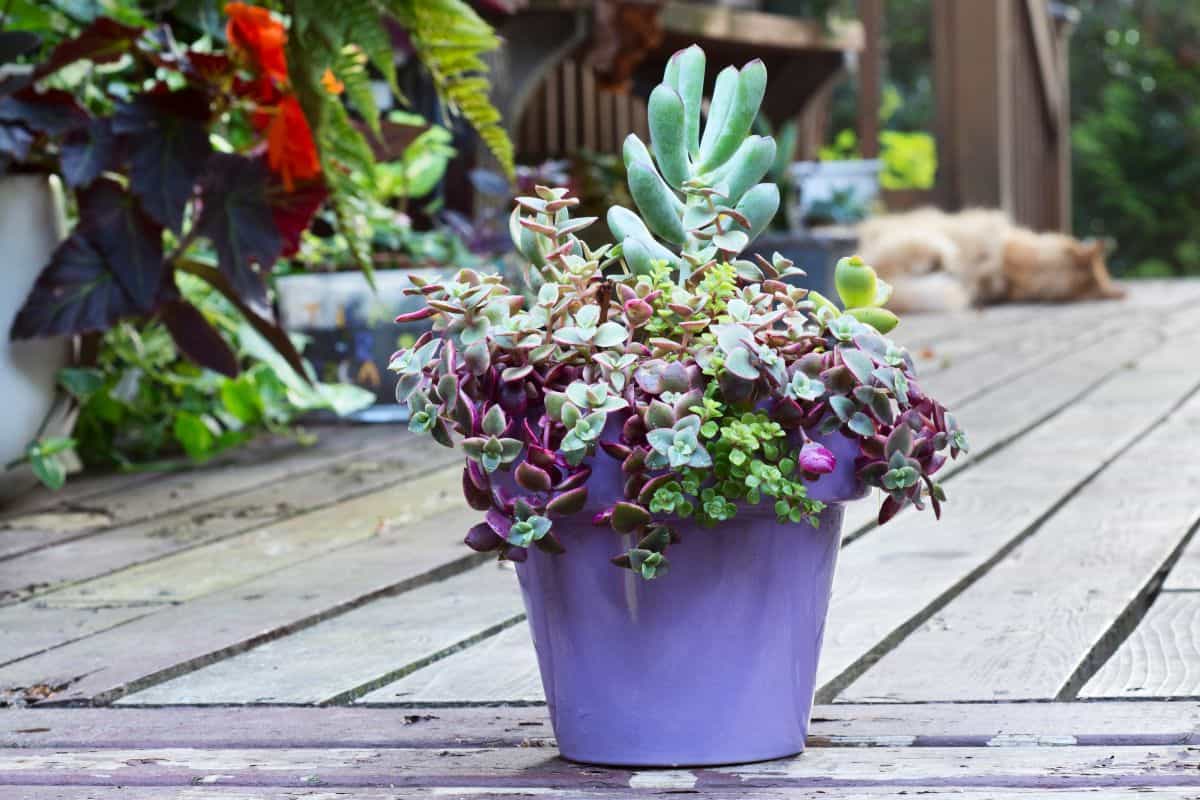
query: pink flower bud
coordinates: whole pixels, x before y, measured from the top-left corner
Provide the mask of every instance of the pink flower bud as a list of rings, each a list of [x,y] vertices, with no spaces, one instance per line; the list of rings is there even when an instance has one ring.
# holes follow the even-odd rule
[[[645,324],[653,315],[653,309],[651,305],[643,300],[635,299],[627,301],[624,305],[625,314],[631,325],[636,327]]]
[[[806,473],[819,474],[826,474],[832,472],[836,466],[836,458],[830,450],[815,442],[808,442],[802,448],[799,455],[799,465],[801,470]]]

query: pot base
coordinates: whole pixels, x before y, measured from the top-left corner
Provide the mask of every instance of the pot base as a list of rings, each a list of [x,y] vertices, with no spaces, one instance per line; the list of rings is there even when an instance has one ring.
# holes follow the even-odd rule
[[[562,756],[577,762],[610,766],[696,767],[769,760],[802,752],[814,694],[816,669],[840,537],[842,506],[833,504],[820,514],[820,527],[777,523],[771,513],[747,508],[731,524],[713,530],[680,524],[683,541],[672,550],[671,571],[652,582],[611,565],[608,560],[633,545],[629,538],[589,524],[555,526],[569,554],[555,557],[534,548],[518,569],[550,713]]]

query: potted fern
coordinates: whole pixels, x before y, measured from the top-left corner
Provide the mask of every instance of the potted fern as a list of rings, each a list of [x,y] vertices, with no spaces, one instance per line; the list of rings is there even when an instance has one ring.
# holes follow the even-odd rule
[[[511,294],[498,277],[463,270],[452,281],[415,288],[425,306],[405,317],[431,319],[434,329],[392,359],[398,395],[412,410],[411,427],[465,452],[464,495],[485,517],[465,535],[468,546],[516,562],[560,752],[569,759],[612,765],[705,765],[780,757],[803,749],[844,506],[875,486],[887,493],[878,517],[883,523],[909,504],[939,511],[944,496],[934,477],[946,459],[966,447],[963,435],[943,406],[920,390],[909,353],[884,337],[898,320],[882,306],[890,291],[869,266],[851,257],[839,262],[835,281],[844,309],[822,295],[784,282],[796,270],[782,257],[752,262],[738,257],[779,209],[777,186],[760,182],[775,154],[770,137],[747,136],[763,95],[767,73],[760,60],[718,74],[703,134],[700,125],[706,56],[695,46],[675,54],[649,100],[650,147],[631,135],[624,144],[630,190],[638,211],[614,205],[606,215],[614,242],[593,248],[577,236],[596,219],[569,216],[576,201],[563,189],[541,187],[518,200],[509,222],[516,247],[528,261],[532,300]]]

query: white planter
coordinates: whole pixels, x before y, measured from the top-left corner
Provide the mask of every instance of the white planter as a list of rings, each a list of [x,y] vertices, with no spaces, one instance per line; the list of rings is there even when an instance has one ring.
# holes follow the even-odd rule
[[[389,421],[397,409],[394,403],[394,378],[386,369],[391,356],[398,348],[409,346],[413,340],[431,326],[429,320],[401,325],[394,323],[395,316],[419,309],[420,301],[403,293],[413,285],[408,276],[415,273],[435,282],[448,278],[456,268],[413,267],[408,269],[376,269],[374,291],[360,271],[299,273],[279,277],[276,282],[280,323],[286,330],[301,333],[310,338],[304,354],[324,381],[351,383],[376,393],[378,405],[350,417],[362,421]],[[401,417],[408,412],[400,408]]]
[[[9,336],[14,319],[55,248],[65,235],[66,228],[61,191],[57,183],[44,175],[12,175],[0,178],[0,271],[4,275],[0,287],[0,394],[3,410],[0,420],[0,468],[21,457],[26,447],[41,431],[55,405],[57,371],[69,362],[70,338],[10,341]],[[0,473],[0,497],[31,485],[31,474],[26,470],[8,470]],[[51,434],[60,435],[59,423],[47,426]]]
[[[799,222],[807,218],[815,205],[832,201],[839,195],[851,198],[853,203],[869,212],[879,196],[879,177],[883,163],[877,159],[870,160],[815,161],[795,162],[789,169],[792,184],[795,188],[791,199],[792,207],[790,219]]]

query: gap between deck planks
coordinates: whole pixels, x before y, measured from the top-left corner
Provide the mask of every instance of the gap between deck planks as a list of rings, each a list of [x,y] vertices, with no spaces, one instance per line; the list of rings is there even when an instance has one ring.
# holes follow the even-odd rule
[[[394,433],[395,442],[331,458],[326,463],[280,482],[230,495],[199,507],[108,530],[33,552],[0,565],[0,606],[102,576],[269,525],[400,483],[413,477],[457,462],[457,454],[428,440],[405,437]]]
[[[1149,609],[1128,637],[1079,694],[1085,698],[1200,697],[1200,536],[1193,535],[1179,560],[1167,574],[1160,592]]]
[[[61,588],[262,527],[403,482],[426,471],[455,463],[459,457],[448,449],[429,447],[427,442],[393,433],[389,443],[328,457],[325,463],[313,465],[312,470],[263,486],[220,498],[205,505],[110,529],[31,552],[5,563],[0,562],[0,607]]]
[[[452,511],[395,529],[370,522],[369,533],[356,543],[176,606],[162,607],[128,622],[0,668],[0,691],[44,684],[63,687],[51,700],[70,703],[104,703],[340,614],[384,596],[445,578],[488,558],[463,549],[460,540],[444,536],[446,529],[464,530],[477,520],[477,513],[468,509]]]
[[[336,619],[333,623],[332,621],[332,625],[336,626]],[[1112,356],[1111,352],[1110,350],[1109,356]],[[467,651],[468,656],[469,655],[469,651]]]
[[[1139,357],[1154,345],[1153,337],[1163,337],[1162,328],[1144,323],[1136,325],[1129,323],[1129,329],[1098,340],[1055,359],[1035,362],[1032,369],[961,406],[955,405],[953,397],[946,399],[947,408],[954,412],[967,431],[972,445],[971,451],[948,463],[939,474],[939,480],[944,481],[1012,442],[1090,391],[1124,366],[1126,361]],[[877,507],[865,502],[847,507],[843,528],[848,540],[852,540],[875,527]],[[928,392],[942,397],[937,374],[931,380],[922,382]],[[1176,316],[1194,320],[1194,315],[1180,311]],[[983,361],[981,368],[986,371],[995,368]]]
[[[493,562],[395,597],[384,598],[327,621],[122,699],[119,703],[136,705],[262,703],[314,704],[348,700],[462,648],[496,634],[524,617],[520,594],[514,590],[515,576],[511,567]]]
[[[0,659],[9,663],[155,613],[173,603],[223,591],[236,591],[239,584],[248,583],[275,572],[288,573],[286,568],[374,538],[382,528],[414,522],[444,509],[466,508],[457,494],[458,468],[431,473],[400,485],[363,495],[336,506],[305,514],[100,578],[71,586],[22,604],[0,608]],[[0,691],[6,687],[5,670],[0,667]],[[253,600],[253,590],[244,594]]]
[[[678,784],[688,781],[688,773],[669,775],[641,772],[630,778],[631,786],[617,791],[522,787],[495,789],[475,787],[426,787],[411,789],[385,788],[325,789],[269,787],[82,787],[13,786],[15,800],[200,800],[411,800],[415,798],[449,798],[453,800],[515,800],[519,798],[546,797],[555,800],[602,800],[612,798],[635,800],[697,794],[694,790]],[[705,790],[701,796],[707,800],[873,800],[880,798],[914,797],[923,800],[950,798],[968,800],[1105,800],[1097,788],[1071,789],[980,788],[955,786],[906,786],[899,790],[890,787],[729,789]],[[1141,786],[1131,790],[1138,797],[1165,800],[1200,800],[1200,790],[1186,787],[1159,787]]]
[[[90,535],[121,525],[133,524],[161,514],[175,512],[234,493],[288,478],[314,468],[334,457],[355,455],[378,443],[378,435],[361,430],[361,426],[326,428],[329,434],[314,446],[306,447],[291,441],[270,439],[262,444],[254,443],[249,447],[211,465],[157,476],[145,480],[139,475],[130,475],[123,481],[106,482],[106,490],[97,496],[89,496],[84,503],[66,502],[37,507],[27,513],[12,513],[12,505],[0,523],[0,562],[44,547]]]
[[[1070,699],[1131,628],[1200,520],[1200,462],[1194,455],[1200,437],[1200,396],[1195,395],[1180,409],[1130,447],[1003,560],[888,653],[840,696],[847,701],[952,701],[1002,699]],[[1190,641],[1182,629],[1177,632],[1183,648]]]
[[[547,747],[411,749],[405,748],[272,748],[0,749],[0,785],[220,786],[257,787],[396,787],[598,789],[625,790],[663,781],[663,771],[599,768],[566,762]],[[1147,786],[1200,788],[1200,748],[1176,745],[1113,745],[1101,747],[866,747],[812,748],[797,758],[737,766],[674,770],[674,788],[700,791],[757,788],[849,788],[977,787],[1049,789],[1074,788],[1130,789]]]
[[[917,513],[907,514],[847,547],[841,555],[819,674],[822,699],[828,699],[912,629],[986,571],[1112,459],[1193,392],[1200,377],[1180,375],[1175,366],[1197,343],[1185,337],[1154,352],[1135,369],[1119,369],[1106,383],[1020,440],[1022,446],[1004,450],[954,480],[945,519],[936,525]],[[364,702],[406,702],[415,703],[511,701],[531,702],[543,700],[526,624],[507,632],[495,642],[477,645],[362,698]],[[1147,380],[1163,388],[1152,401],[1144,397]],[[1011,497],[997,489],[1006,486]]]
[[[436,659],[441,653],[437,647],[425,655],[409,651],[413,638],[386,638],[399,650],[378,652],[373,646],[366,664],[377,664],[378,678],[368,681],[358,672],[354,681],[344,682],[339,693],[329,694],[328,678],[321,689],[321,671],[308,669],[309,660],[295,657],[298,652],[317,652],[319,642],[365,642],[354,619],[338,619],[328,621],[302,639],[302,644],[292,645],[289,638],[249,652],[228,662],[215,664],[193,675],[176,679],[171,685],[145,691],[124,699],[126,703],[221,702],[315,702],[334,699],[350,699],[364,689],[381,683],[390,671],[396,677],[412,672],[414,667]],[[396,691],[407,692],[409,687],[433,681],[435,685],[414,692],[420,700],[444,699],[454,685],[453,681],[439,680],[445,670],[439,665],[438,669],[414,673]],[[514,655],[530,649],[524,626],[500,634],[495,641],[478,645],[480,658],[486,658],[495,646],[502,648],[505,654]],[[415,637],[425,635],[424,614],[419,598],[414,598],[406,605],[402,598],[395,603],[398,624],[413,628]],[[473,635],[462,634],[467,639],[481,639],[499,625],[487,603],[466,609],[476,629]],[[537,681],[531,656],[524,659],[525,667],[518,682],[523,685],[505,687],[511,690],[537,690]],[[386,687],[365,697],[368,702],[390,695]],[[306,689],[299,676],[289,674],[294,669],[316,684]],[[368,607],[354,615],[361,618],[375,617]],[[516,607],[516,586],[511,588],[514,611]],[[282,693],[272,681],[286,684]],[[436,692],[438,683],[446,687],[441,693]],[[444,666],[453,671],[454,660]]]
[[[384,707],[185,706],[157,708],[31,708],[0,711],[0,748],[271,748],[372,747],[439,748],[450,746],[516,747],[554,739],[545,707],[522,706],[466,707],[415,709]],[[1154,745],[1200,745],[1200,702],[1099,701],[1081,703],[857,704],[817,705],[813,711],[808,747],[992,747]]]

